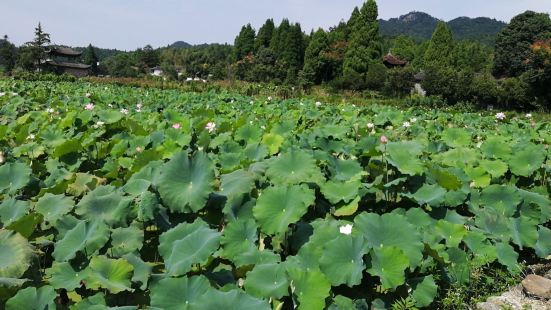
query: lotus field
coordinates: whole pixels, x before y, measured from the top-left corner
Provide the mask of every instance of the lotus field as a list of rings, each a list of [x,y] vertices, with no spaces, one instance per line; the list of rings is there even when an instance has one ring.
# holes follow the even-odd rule
[[[27,82],[0,79],[0,308],[12,309],[210,309],[384,309],[398,300],[407,300],[418,308],[433,306],[445,289],[456,283],[467,284],[476,268],[505,268],[511,273],[521,273],[523,262],[536,261],[551,254],[550,156],[551,124],[533,120],[531,115],[489,112],[460,114],[416,108],[403,109],[377,104],[358,106],[296,99],[254,98],[228,93],[183,93],[178,91],[73,83]]]

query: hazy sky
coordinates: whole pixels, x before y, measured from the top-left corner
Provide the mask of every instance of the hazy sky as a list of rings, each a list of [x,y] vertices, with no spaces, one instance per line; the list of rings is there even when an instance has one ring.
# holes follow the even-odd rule
[[[320,27],[327,28],[336,24],[342,19],[347,19],[355,6],[363,4],[363,0],[85,0],[0,0],[0,35],[6,34],[18,45],[32,39],[34,26],[40,21],[46,31],[50,33],[53,43],[77,46],[83,46],[91,43],[96,46],[123,49],[132,49],[149,44],[155,47],[165,46],[179,39],[193,44],[219,42],[232,42],[242,25],[250,22],[257,29],[268,18],[275,18],[277,23],[284,17],[300,22],[305,31]],[[449,20],[459,16],[468,16],[472,17],[485,16],[507,21],[513,16],[526,10],[551,13],[551,0],[378,0],[380,17],[386,19],[399,16],[414,10],[426,12],[440,19]]]

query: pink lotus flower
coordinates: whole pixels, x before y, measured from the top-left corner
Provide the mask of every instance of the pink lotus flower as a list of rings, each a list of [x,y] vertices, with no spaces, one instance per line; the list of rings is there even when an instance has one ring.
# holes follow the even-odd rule
[[[380,137],[380,141],[381,143],[386,145],[386,143],[387,145],[389,141],[387,137],[383,135],[383,136]]]
[[[172,128],[176,129],[180,129],[181,127],[182,126],[178,123],[176,123],[172,125]]]
[[[216,128],[216,124],[212,122],[208,122],[210,123],[207,123],[205,127],[209,132],[210,133],[214,132]]]
[[[85,110],[86,110],[90,111],[94,109],[94,107],[95,107],[93,103],[89,103],[85,105]]]

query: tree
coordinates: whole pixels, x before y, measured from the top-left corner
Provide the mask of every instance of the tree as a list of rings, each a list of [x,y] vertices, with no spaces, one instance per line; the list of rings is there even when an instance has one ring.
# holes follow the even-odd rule
[[[400,67],[391,69],[387,71],[385,84],[384,89],[386,93],[392,96],[399,97],[409,95],[414,86],[414,71],[412,67],[408,65],[408,66],[401,68]]]
[[[451,31],[445,22],[439,21],[436,28],[429,43],[424,55],[424,65],[427,66],[436,65],[443,66],[451,64],[451,58],[453,53],[454,45],[453,36]]]
[[[530,47],[532,55],[527,61],[527,62],[532,68],[523,75],[527,80],[531,87],[533,93],[538,96],[540,101],[544,104],[547,109],[551,108],[551,87],[550,89],[551,81],[551,39],[537,41]]]
[[[401,59],[406,61],[411,62],[415,59],[415,52],[416,47],[414,41],[408,36],[404,35],[400,35],[394,39],[393,46],[391,49],[391,53]]]
[[[318,84],[325,80],[327,80],[329,75],[327,63],[323,56],[328,48],[328,40],[326,32],[322,29],[318,29],[312,36],[308,46],[305,52],[304,61],[303,78],[306,83]]]
[[[531,51],[530,46],[535,42],[546,38],[551,32],[551,21],[548,14],[526,11],[526,12],[516,16],[511,20],[510,24],[503,29],[497,36],[495,48],[495,56],[493,74],[500,76],[519,76],[529,69],[526,60],[530,57]]]
[[[83,60],[82,60],[84,64],[91,65],[91,74],[93,75],[97,75],[98,73],[98,62],[99,60],[96,54],[95,49],[90,43],[89,45],[84,52],[83,56]]]
[[[480,72],[491,68],[492,62],[492,50],[488,47],[478,42],[474,41],[462,41],[455,44],[452,59],[453,57],[453,64],[456,68],[461,69],[467,69],[471,70],[475,72]]]
[[[16,62],[17,56],[17,50],[14,44],[9,42],[7,34],[0,41],[0,68],[2,68],[6,71],[11,71],[14,67]]]
[[[29,48],[27,52],[31,54],[34,61],[34,65],[40,72],[42,64],[45,62],[47,55],[46,51],[47,45],[51,43],[49,34],[43,31],[40,21],[38,25],[35,29],[35,36],[34,40],[26,43],[25,45]]]
[[[258,54],[258,51],[262,48],[268,48],[272,39],[275,28],[275,25],[273,19],[268,19],[264,24],[258,31],[257,37],[256,37],[254,45],[254,49]]]
[[[368,72],[366,74],[366,85],[369,89],[376,90],[381,90],[384,86],[386,78],[387,70],[386,66],[381,63],[374,63],[369,66]]]
[[[136,51],[137,57],[137,59],[142,70],[145,70],[145,68],[152,68],[156,66],[160,63],[159,53],[158,50],[152,49],[154,48],[150,45],[146,45],[143,49],[139,49]]]
[[[243,26],[239,34],[236,38],[234,43],[235,53],[235,60],[240,60],[249,54],[254,52],[255,40],[255,31],[250,24],[245,25],[247,26]]]
[[[368,70],[369,64],[375,61],[380,61],[381,55],[381,42],[379,34],[379,26],[377,18],[378,14],[378,9],[375,0],[368,0],[359,11],[359,16],[351,17],[350,26],[352,30],[349,43],[348,49],[345,55],[343,73],[346,76],[357,78],[357,77],[364,78]]]

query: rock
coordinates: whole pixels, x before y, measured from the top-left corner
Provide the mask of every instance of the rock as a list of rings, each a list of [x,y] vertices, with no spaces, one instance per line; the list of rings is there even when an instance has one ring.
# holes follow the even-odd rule
[[[476,304],[476,309],[479,310],[500,310],[502,309],[501,306],[495,304],[490,302],[481,302]]]
[[[551,280],[540,276],[531,274],[526,277],[522,282],[522,285],[527,293],[534,296],[547,299],[551,298]]]

